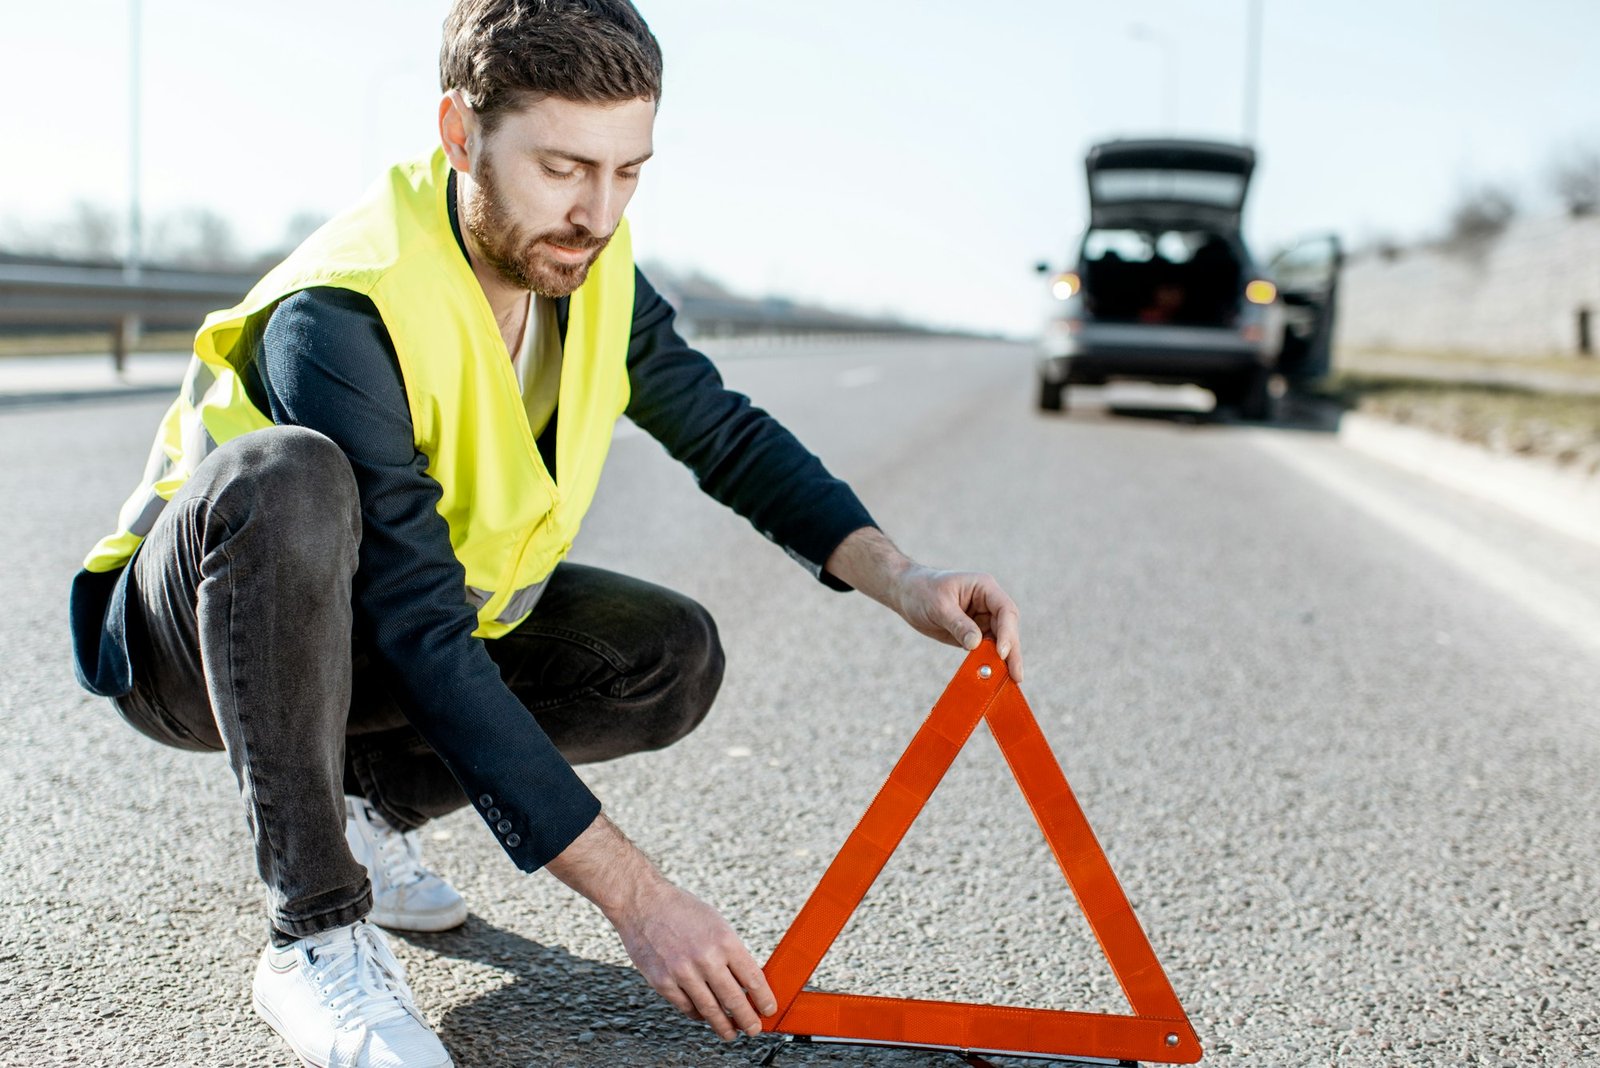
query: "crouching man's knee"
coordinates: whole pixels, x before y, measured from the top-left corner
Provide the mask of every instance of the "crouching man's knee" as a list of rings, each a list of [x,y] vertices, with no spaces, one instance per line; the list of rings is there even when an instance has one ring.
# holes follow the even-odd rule
[[[704,721],[720,688],[725,666],[725,660],[716,625],[709,612],[697,603],[684,598],[684,605],[668,631],[663,650],[663,674],[667,680],[649,714],[650,722],[644,739],[647,748],[660,749],[680,741]]]

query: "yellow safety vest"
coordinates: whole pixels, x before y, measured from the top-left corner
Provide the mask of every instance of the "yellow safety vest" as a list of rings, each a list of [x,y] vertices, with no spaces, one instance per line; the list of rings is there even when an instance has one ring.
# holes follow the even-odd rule
[[[444,491],[437,509],[447,521],[454,553],[466,570],[465,598],[477,608],[479,637],[503,636],[529,614],[546,578],[568,551],[595,493],[615,424],[630,397],[626,361],[634,304],[634,267],[626,219],[571,298],[559,390],[556,473],[547,471],[529,424],[514,368],[485,295],[455,241],[446,202],[449,165],[441,148],[430,158],[394,167],[354,208],[330,221],[257,284],[239,305],[206,317],[182,386],[157,432],[142,483],[119,512],[118,532],[101,540],[84,560],[87,570],[104,573],[126,564],[170,498],[208,453],[224,442],[273,423],[247,398],[243,376],[274,306],[305,287],[332,286],[360,293],[373,300],[395,347],[407,395],[416,446]]]

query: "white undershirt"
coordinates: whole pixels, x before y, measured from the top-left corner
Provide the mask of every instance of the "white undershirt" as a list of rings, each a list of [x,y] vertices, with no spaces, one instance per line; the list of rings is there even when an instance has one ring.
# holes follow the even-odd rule
[[[555,301],[529,293],[529,306],[520,344],[512,358],[521,390],[530,428],[535,438],[542,434],[558,403],[562,358]]]

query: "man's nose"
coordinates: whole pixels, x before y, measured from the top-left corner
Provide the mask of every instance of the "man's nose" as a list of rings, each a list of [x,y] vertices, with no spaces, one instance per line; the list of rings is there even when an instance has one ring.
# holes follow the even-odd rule
[[[616,223],[612,213],[616,197],[615,182],[608,176],[597,176],[585,184],[581,194],[569,216],[569,221],[600,238],[608,237]]]

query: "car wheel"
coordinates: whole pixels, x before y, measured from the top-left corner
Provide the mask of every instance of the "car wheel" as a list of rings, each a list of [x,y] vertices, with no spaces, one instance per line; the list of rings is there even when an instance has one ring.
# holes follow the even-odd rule
[[[1276,414],[1276,398],[1272,391],[1271,372],[1264,368],[1259,368],[1249,373],[1238,394],[1238,405],[1241,417],[1248,421],[1269,422],[1273,420]]]
[[[1058,412],[1063,410],[1065,405],[1065,393],[1066,387],[1064,383],[1054,383],[1042,378],[1039,381],[1039,394],[1038,403],[1039,409],[1043,411]]]

